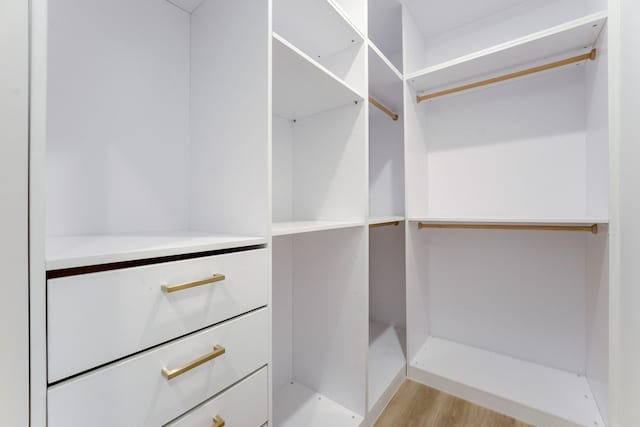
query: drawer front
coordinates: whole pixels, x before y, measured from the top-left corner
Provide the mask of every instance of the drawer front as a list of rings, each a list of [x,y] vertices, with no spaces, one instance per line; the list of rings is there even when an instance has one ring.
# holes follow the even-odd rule
[[[168,344],[49,388],[48,393],[48,427],[69,427],[160,426],[170,421],[265,365],[268,359],[268,309],[264,308]],[[225,353],[171,379],[166,379],[163,369],[175,370],[185,366],[203,356],[212,353],[215,346],[224,346]]]
[[[225,426],[252,427],[260,427],[268,421],[268,380],[267,369],[266,367],[225,392],[186,414],[167,426],[176,427],[218,427],[224,422]]]
[[[48,280],[47,285],[48,351],[48,382],[54,382],[203,328],[267,304],[269,275],[267,250],[261,249],[167,263]],[[172,292],[167,292],[161,287],[195,282],[212,277],[216,274],[226,276],[222,280]]]

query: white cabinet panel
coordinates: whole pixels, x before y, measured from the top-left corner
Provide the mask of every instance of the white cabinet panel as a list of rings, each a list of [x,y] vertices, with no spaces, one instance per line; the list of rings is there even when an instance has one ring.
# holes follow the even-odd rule
[[[28,317],[29,311],[28,262],[28,102],[29,4],[23,0],[3,0],[0,4],[0,50],[1,54],[0,79],[0,201],[0,268],[3,274],[2,295],[0,302],[0,339],[2,343],[0,351],[0,363],[6,370],[0,389],[0,425],[23,427],[28,424],[29,396],[29,366]]]

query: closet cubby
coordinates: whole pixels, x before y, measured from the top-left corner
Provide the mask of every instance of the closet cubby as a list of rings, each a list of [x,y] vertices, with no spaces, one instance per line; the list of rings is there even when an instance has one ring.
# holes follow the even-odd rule
[[[277,116],[291,120],[300,119],[350,104],[360,104],[364,98],[362,94],[354,89],[319,63],[290,43],[278,34],[274,33],[273,38],[273,113]]]
[[[608,150],[608,44],[606,3],[567,0],[531,1],[494,1],[469,4],[409,1],[403,5],[404,56],[406,75],[404,99],[407,218],[406,275],[408,377],[535,425],[603,425],[607,415],[609,329],[608,237],[609,169]]]
[[[407,165],[407,204],[411,219],[448,218],[466,220],[599,223],[606,223],[608,214],[607,54],[606,29],[593,34],[594,26],[603,27],[604,23],[601,18],[588,24],[589,38],[575,48],[588,53],[593,49],[597,52],[594,58],[510,80],[418,102],[417,98],[431,81],[428,77],[409,80],[406,87]],[[435,81],[444,75],[436,71]]]
[[[370,99],[369,110],[369,219],[372,224],[383,222],[404,221],[404,183],[403,116],[402,110],[403,106],[402,76],[381,56],[371,47],[369,53],[369,95]]]
[[[345,106],[310,116],[293,120],[274,115],[273,121],[273,222],[272,231],[274,236],[327,229],[359,226],[365,224],[366,196],[362,191],[366,172],[364,113],[363,102],[351,103]]]
[[[406,332],[405,291],[405,230],[404,221],[370,225],[369,240],[369,342],[368,365],[368,413],[378,414],[382,410],[406,375]]]
[[[397,70],[402,73],[403,67],[402,44],[402,8],[399,0],[369,0],[368,5],[368,37],[371,45],[379,52],[378,54],[386,59]]]
[[[47,189],[47,269],[60,269],[266,243],[268,232],[268,59],[268,7],[246,2],[127,0],[62,0],[49,3],[48,12],[46,173]],[[220,67],[223,62],[234,67]]]
[[[606,226],[597,233],[564,231],[494,230],[460,230],[420,229],[411,223],[407,237],[407,312],[409,376],[448,392],[537,425],[603,425],[607,410],[608,294],[608,255]]]
[[[273,30],[281,39],[285,40],[328,70],[360,94],[366,93],[366,86],[363,75],[365,64],[365,45],[363,36],[339,6],[331,0],[273,0]],[[351,0],[345,3],[353,3],[355,7],[360,2]]]
[[[274,425],[279,427],[316,426],[359,426],[365,416],[366,376],[367,332],[367,290],[366,231],[363,227],[333,230],[273,238],[273,391]]]

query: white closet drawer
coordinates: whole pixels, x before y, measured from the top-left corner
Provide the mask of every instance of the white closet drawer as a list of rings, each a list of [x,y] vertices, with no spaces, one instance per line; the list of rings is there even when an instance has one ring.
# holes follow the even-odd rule
[[[225,426],[252,427],[260,427],[268,421],[268,381],[267,369],[266,367],[240,383],[213,399],[183,416],[167,426],[176,427],[218,427],[224,422]]]
[[[48,280],[47,314],[48,324],[48,380],[53,382],[192,332],[267,304],[268,298],[268,252],[261,249],[139,267]],[[215,274],[225,275],[223,280],[168,293],[162,290],[162,286],[188,283],[212,278]]]
[[[268,310],[265,308],[125,360],[49,388],[48,395],[48,427],[69,427],[160,426],[174,419],[267,363],[268,357]],[[175,370],[186,366],[213,351],[217,345],[225,347],[225,353],[171,379],[166,379],[163,369]]]

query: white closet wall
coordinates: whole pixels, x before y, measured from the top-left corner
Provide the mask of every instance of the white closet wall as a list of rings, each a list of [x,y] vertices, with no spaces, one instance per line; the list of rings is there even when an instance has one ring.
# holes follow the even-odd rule
[[[0,246],[0,263],[3,273],[3,295],[0,301],[0,339],[3,343],[0,352],[0,363],[7,368],[0,390],[0,417],[3,425],[27,426],[29,422],[29,336],[28,218],[29,88],[29,15],[28,4],[20,0],[13,0],[0,3],[0,49],[3,58],[0,70],[0,126],[2,137],[0,145],[0,198],[2,205],[0,216],[0,232],[2,239]]]
[[[637,361],[640,354],[640,341],[636,338],[640,320],[640,313],[637,308],[640,297],[638,282],[640,272],[637,260],[640,238],[637,220],[640,206],[636,184],[640,178],[637,166],[640,153],[638,142],[639,136],[637,122],[639,111],[637,99],[640,93],[640,85],[637,77],[640,70],[640,60],[637,55],[640,38],[636,18],[640,12],[640,3],[631,0],[611,1],[612,14],[611,51],[613,63],[612,72],[617,82],[612,97],[611,116],[614,127],[612,133],[614,148],[612,152],[612,190],[613,194],[612,219],[615,219],[612,243],[612,284],[614,288],[612,305],[612,361],[611,424],[616,427],[631,425],[637,421],[637,402],[640,396],[640,372],[637,368]]]

